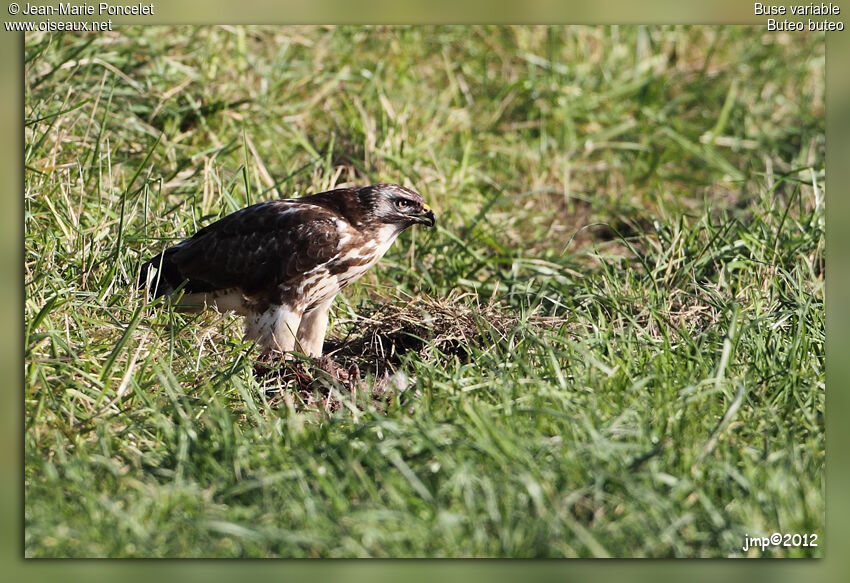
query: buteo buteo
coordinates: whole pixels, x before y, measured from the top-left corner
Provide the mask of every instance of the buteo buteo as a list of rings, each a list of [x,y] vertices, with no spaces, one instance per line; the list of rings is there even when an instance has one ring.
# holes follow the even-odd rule
[[[321,356],[331,302],[340,290],[360,277],[382,257],[400,233],[414,224],[435,225],[435,216],[420,194],[395,184],[378,184],[359,188],[343,188],[295,199],[285,199],[259,203],[237,211],[199,230],[194,236],[166,249],[145,263],[140,270],[140,285],[147,285],[154,298],[182,289],[181,306],[188,309],[211,307],[221,312],[232,311],[245,316],[245,338],[260,343],[264,355],[295,350],[314,356]]]

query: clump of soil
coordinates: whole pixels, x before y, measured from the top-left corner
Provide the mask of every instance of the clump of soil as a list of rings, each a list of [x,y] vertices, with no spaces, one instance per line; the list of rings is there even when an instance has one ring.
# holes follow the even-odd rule
[[[505,338],[518,322],[517,316],[505,312],[504,308],[494,303],[469,305],[460,294],[439,300],[428,298],[411,298],[406,305],[388,304],[369,314],[352,321],[349,334],[344,338],[326,341],[325,352],[330,356],[358,362],[362,368],[377,375],[387,371],[395,371],[405,355],[412,352],[424,360],[434,359],[442,355],[457,355],[464,359],[470,357],[472,347],[485,347]]]
[[[517,322],[516,316],[506,314],[503,308],[495,304],[473,305],[463,301],[462,294],[439,300],[424,298],[411,298],[405,305],[387,304],[355,320],[337,322],[337,326],[350,326],[348,334],[343,338],[327,340],[324,348],[325,356],[315,359],[282,359],[278,356],[269,362],[257,362],[254,373],[267,387],[267,393],[273,398],[294,398],[293,403],[332,412],[347,404],[361,409],[365,397],[383,411],[390,400],[404,392],[414,381],[400,367],[404,356],[412,352],[425,360],[435,360],[444,354],[470,358],[472,346],[485,347],[504,339]]]

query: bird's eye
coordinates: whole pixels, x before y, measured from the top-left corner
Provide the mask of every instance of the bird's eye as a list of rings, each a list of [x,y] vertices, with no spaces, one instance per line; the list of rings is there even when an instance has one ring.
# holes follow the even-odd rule
[[[394,201],[397,209],[401,210],[405,210],[407,209],[411,206],[411,202],[409,200],[405,199],[397,199]]]

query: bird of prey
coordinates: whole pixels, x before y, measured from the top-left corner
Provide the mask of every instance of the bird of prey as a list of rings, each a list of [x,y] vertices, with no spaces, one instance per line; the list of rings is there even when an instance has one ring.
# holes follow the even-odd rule
[[[146,286],[154,297],[172,294],[177,290],[184,291],[178,305],[186,309],[213,308],[220,312],[233,311],[245,317],[245,339],[256,341],[264,349],[261,358],[295,350],[311,356],[321,356],[332,301],[339,291],[360,277],[382,257],[401,232],[418,223],[432,228],[435,223],[434,213],[419,193],[395,184],[377,184],[358,188],[342,188],[299,198],[262,202],[237,211],[199,230],[194,236],[166,249],[145,263],[140,270],[139,285]]]

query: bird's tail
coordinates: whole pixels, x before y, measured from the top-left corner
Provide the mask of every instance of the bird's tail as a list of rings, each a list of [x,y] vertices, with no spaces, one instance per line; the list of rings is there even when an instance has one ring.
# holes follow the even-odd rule
[[[142,288],[147,287],[152,298],[156,298],[173,293],[184,280],[172,258],[174,248],[172,247],[155,256],[141,266],[137,287]]]

